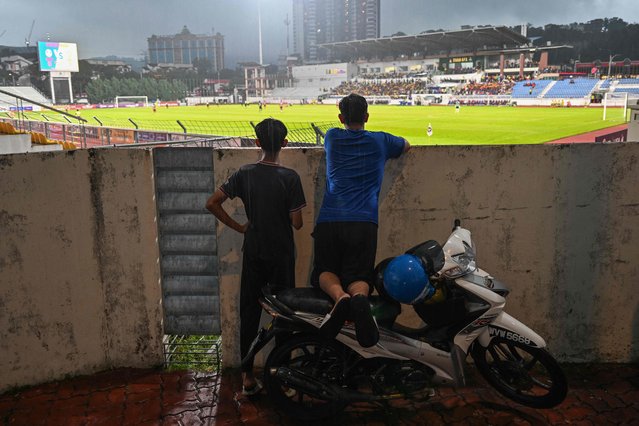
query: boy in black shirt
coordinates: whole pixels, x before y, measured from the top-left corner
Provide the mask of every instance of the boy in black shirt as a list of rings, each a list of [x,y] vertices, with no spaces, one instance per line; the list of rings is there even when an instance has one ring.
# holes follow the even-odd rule
[[[227,180],[207,201],[206,208],[223,223],[238,232],[244,234],[243,257],[240,296],[240,348],[242,359],[246,356],[250,346],[258,332],[261,310],[258,300],[263,286],[294,287],[295,265],[295,252],[292,227],[299,230],[303,224],[301,210],[306,204],[300,178],[295,171],[279,165],[279,152],[287,143],[287,129],[281,121],[269,118],[262,121],[256,127],[257,144],[263,151],[261,160],[257,163],[244,165]],[[243,202],[248,220],[246,224],[240,224],[228,215],[222,205],[226,199],[239,197]],[[244,395],[253,395],[260,391],[262,386],[254,376],[252,362],[242,370],[243,391]]]

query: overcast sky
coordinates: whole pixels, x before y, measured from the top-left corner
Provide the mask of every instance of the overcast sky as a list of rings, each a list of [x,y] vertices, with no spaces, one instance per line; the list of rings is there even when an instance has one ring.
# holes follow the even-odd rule
[[[45,40],[48,33],[52,41],[74,42],[78,44],[80,58],[109,55],[140,57],[147,48],[147,37],[153,34],[164,35],[178,33],[186,24],[193,33],[203,34],[220,31],[225,37],[227,67],[232,67],[235,61],[258,60],[257,0],[0,0],[0,39],[0,45],[23,46],[34,18],[35,24],[31,41]],[[429,29],[456,29],[465,24],[517,25],[526,22],[539,26],[549,23],[585,22],[594,18],[619,17],[629,22],[639,22],[639,0],[417,0],[382,0],[382,36],[401,31],[411,35]],[[290,0],[260,0],[262,5],[263,42],[265,62],[274,62],[279,54],[286,53],[286,28],[284,21],[290,10]],[[292,28],[291,24],[291,50],[292,46]]]

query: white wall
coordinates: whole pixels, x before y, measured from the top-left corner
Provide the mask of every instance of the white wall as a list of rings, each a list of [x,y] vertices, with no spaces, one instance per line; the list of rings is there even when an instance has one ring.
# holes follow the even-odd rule
[[[407,60],[384,61],[358,62],[359,74],[365,73],[369,74],[376,73],[385,73],[387,68],[391,67],[395,67],[395,72],[399,72],[399,67],[407,67],[409,71],[400,71],[403,72],[410,72],[412,67],[420,66],[422,69],[413,72],[427,71],[429,68],[436,69],[439,62],[437,59],[429,59],[411,60],[405,59]],[[379,71],[373,71],[373,69],[379,69]]]
[[[357,74],[357,66],[350,63],[335,63],[333,64],[324,64],[312,65],[296,66],[292,68],[292,74],[295,81],[295,87],[316,87],[322,89],[330,89],[338,86],[343,82],[350,80]]]

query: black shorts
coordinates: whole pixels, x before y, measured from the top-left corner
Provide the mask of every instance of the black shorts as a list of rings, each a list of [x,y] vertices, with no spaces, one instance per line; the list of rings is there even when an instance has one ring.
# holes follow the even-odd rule
[[[338,276],[345,291],[351,283],[358,281],[365,281],[371,286],[376,255],[378,225],[371,222],[327,222],[317,224],[313,232],[314,244],[314,269],[311,283],[315,286],[319,285],[319,275],[323,272],[331,272]]]

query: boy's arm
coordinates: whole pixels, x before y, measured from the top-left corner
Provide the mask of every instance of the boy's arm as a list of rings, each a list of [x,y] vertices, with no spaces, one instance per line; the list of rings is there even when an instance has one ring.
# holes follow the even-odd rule
[[[303,189],[299,175],[295,172],[289,200],[289,216],[292,226],[297,230],[301,229],[303,225],[302,213],[302,209],[306,206],[306,202]]]
[[[248,222],[243,225],[240,224],[228,215],[222,205],[228,197],[221,189],[217,189],[211,197],[207,200],[206,207],[216,218],[226,225],[238,232],[244,234],[249,226]]]
[[[405,153],[409,151],[411,147],[410,143],[404,137],[404,144],[403,153]]]
[[[387,152],[386,159],[397,159],[410,150],[411,146],[407,139],[403,137],[390,134],[389,133],[381,132],[385,136],[384,140]]]
[[[303,225],[303,221],[301,209],[300,209],[293,212],[290,212],[289,214],[292,226],[297,230],[301,229]]]

